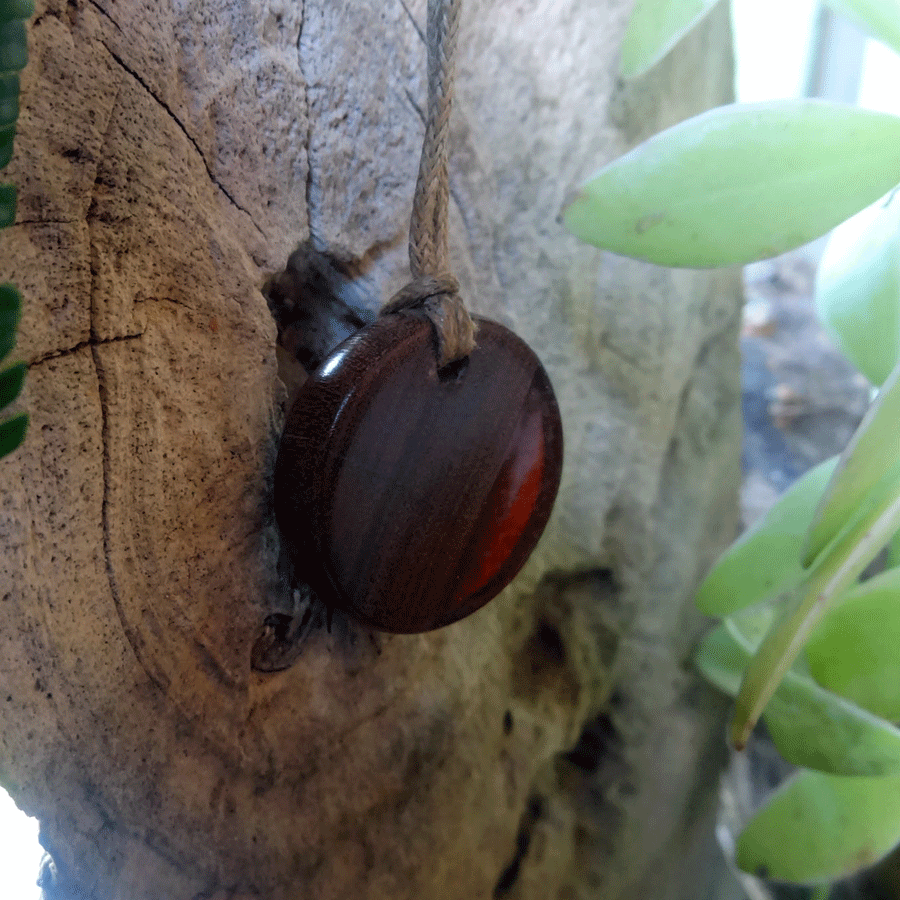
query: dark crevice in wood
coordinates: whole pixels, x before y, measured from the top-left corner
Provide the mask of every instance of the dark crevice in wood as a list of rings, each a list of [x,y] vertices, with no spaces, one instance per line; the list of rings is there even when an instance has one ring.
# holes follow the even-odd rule
[[[515,841],[515,852],[511,861],[504,869],[494,887],[493,896],[497,900],[501,900],[508,895],[515,885],[518,879],[522,864],[529,851],[535,826],[545,813],[545,801],[538,795],[534,795],[528,799],[524,813],[521,818]]]
[[[621,753],[622,742],[608,714],[602,714],[586,724],[576,744],[569,750],[562,754],[560,758],[586,775],[596,772],[602,761],[611,754]]]
[[[290,590],[291,602],[289,610],[273,611],[266,616],[251,652],[251,667],[254,671],[266,673],[282,671],[293,665],[299,658],[308,637],[316,625],[320,626],[324,618],[323,607],[308,585],[302,584]],[[286,556],[280,561],[283,566],[288,564]]]
[[[274,672],[286,670],[299,658],[304,640],[311,628],[316,607],[310,604],[301,615],[290,615],[282,613],[273,613],[265,618],[260,635],[254,644],[251,655],[251,669],[260,672]]]
[[[362,265],[370,265],[370,254],[376,252],[375,247],[364,258],[364,264],[345,253],[317,251],[311,240],[302,243],[290,256],[284,269],[271,278],[264,287],[263,291],[278,329],[278,343],[309,372],[314,371],[337,345],[355,331],[371,323],[375,317],[359,303],[364,294]]]

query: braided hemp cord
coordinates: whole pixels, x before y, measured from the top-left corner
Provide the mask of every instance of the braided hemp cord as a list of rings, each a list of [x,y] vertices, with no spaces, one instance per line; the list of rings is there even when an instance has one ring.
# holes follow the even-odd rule
[[[475,326],[458,292],[458,284],[451,274],[448,234],[448,212],[449,190],[448,157],[450,117],[455,74],[454,62],[462,0],[428,0],[427,25],[428,73],[428,108],[425,135],[411,217],[409,247],[410,269],[413,280],[382,307],[382,314],[413,308],[422,309],[434,324],[438,339],[439,366],[443,366],[465,357],[475,348]]]

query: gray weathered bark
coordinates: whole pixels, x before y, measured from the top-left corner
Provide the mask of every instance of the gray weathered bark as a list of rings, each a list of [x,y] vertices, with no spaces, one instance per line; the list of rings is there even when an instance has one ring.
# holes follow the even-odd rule
[[[404,281],[406,230],[421,138],[424,95],[423,0],[376,3],[323,0],[46,0],[30,27],[31,49],[11,179],[21,186],[17,225],[4,235],[0,276],[15,279],[27,300],[18,352],[31,363],[24,400],[32,421],[25,447],[1,463],[4,491],[0,521],[0,779],[26,811],[39,817],[56,869],[55,895],[130,900],[364,898],[699,898],[717,878],[712,819],[722,746],[721,705],[690,671],[689,655],[701,624],[690,603],[696,579],[733,532],[738,469],[737,273],[673,272],[604,255],[567,237],[556,219],[567,192],[596,167],[665,125],[731,98],[731,63],[727,11],[720,7],[660,67],[638,82],[622,86],[615,75],[628,0],[468,0],[462,33],[452,162],[452,252],[470,307],[511,325],[543,358],[560,397],[567,442],[563,485],[548,532],[523,573],[498,600],[460,624],[415,638],[372,635],[343,617],[311,632],[294,667],[268,676],[250,670],[250,654],[267,614],[288,604],[277,574],[270,477],[285,393],[275,371],[275,328],[259,288],[301,238],[351,253],[364,273],[359,285],[373,309]]]

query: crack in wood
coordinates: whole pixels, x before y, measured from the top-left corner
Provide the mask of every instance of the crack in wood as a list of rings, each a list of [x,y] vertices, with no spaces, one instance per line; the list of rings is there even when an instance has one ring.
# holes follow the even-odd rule
[[[111,16],[109,12],[98,3],[97,0],[89,0],[90,5],[94,7],[98,12],[110,21],[119,32],[124,34],[123,30],[117,21]]]
[[[307,0],[302,0],[300,12],[300,23],[296,43],[298,68],[303,85],[303,103],[306,120],[306,131],[303,144],[306,155],[307,169],[305,187],[305,199],[310,243],[317,249],[323,249],[320,243],[320,230],[315,223],[319,218],[320,199],[319,195],[320,189],[314,176],[312,144],[312,120],[308,81],[304,71],[302,42],[307,16]]]
[[[426,125],[426,120],[424,112],[420,105],[417,102],[408,88],[404,88],[404,92],[411,106],[421,121],[423,125]]]
[[[427,45],[426,36],[418,22],[412,13],[405,0],[399,0],[400,3],[415,29],[419,37],[423,44]]]
[[[81,219],[49,219],[45,220],[37,219],[24,219],[18,221],[7,227],[11,228],[15,228],[19,226],[33,226],[56,225],[74,225],[79,223]]]
[[[521,817],[515,840],[515,849],[511,860],[501,873],[493,890],[493,897],[498,900],[507,896],[512,890],[518,880],[523,862],[527,856],[531,845],[536,824],[546,815],[545,802],[540,795],[535,794],[529,798],[526,808]]]
[[[109,410],[109,392],[100,349],[104,345],[139,339],[144,332],[108,338],[99,337],[97,326],[98,309],[97,292],[98,269],[95,263],[95,248],[90,236],[91,211],[96,200],[97,181],[95,177],[86,215],[89,233],[90,280],[88,304],[89,314],[89,339],[63,351],[54,352],[37,363],[59,356],[69,355],[89,347],[97,379],[101,419],[102,479],[101,527],[104,567],[112,601],[123,635],[148,679],[165,697],[168,693],[166,684],[151,668],[144,659],[142,637],[129,624],[124,609],[112,558],[112,538],[109,510],[110,504],[111,464]],[[98,160],[104,158],[104,153],[114,122],[114,114],[121,95],[121,88],[111,104],[98,153]]]
[[[89,324],[88,328],[89,338],[70,347],[50,351],[29,362],[28,367],[32,369],[46,362],[73,355],[87,348],[92,348],[105,344],[137,339],[142,336],[144,332],[117,336],[110,338],[102,338],[98,336],[95,324],[95,271],[91,264],[91,280],[88,301]],[[22,220],[16,225],[74,225],[84,220],[90,226],[92,208],[97,184],[95,179],[85,219],[59,220]],[[103,134],[97,156],[102,157],[112,126],[113,116],[120,95],[118,91],[109,108],[109,114],[102,130]],[[89,239],[88,256],[92,256],[93,246]]]
[[[168,685],[163,677],[150,666],[145,658],[145,643],[141,635],[130,622],[126,613],[113,562],[112,541],[112,525],[110,516],[112,456],[110,448],[110,394],[105,369],[101,358],[100,347],[103,342],[90,344],[93,362],[97,377],[101,417],[102,472],[103,483],[101,511],[101,527],[103,539],[103,560],[111,597],[124,637],[150,682],[165,696],[169,696]]]
[[[105,339],[90,339],[79,343],[71,347],[60,350],[52,351],[28,363],[29,370],[46,362],[72,355],[86,348],[92,348],[115,343],[137,339],[143,336],[144,332],[128,334]]]
[[[204,167],[210,180],[223,194],[234,207],[247,216],[260,235],[266,236],[247,209],[240,205],[214,174],[206,158],[197,141],[190,133],[178,117],[163,99],[156,95],[147,82],[104,42],[100,41],[102,45],[117,64],[135,80],[166,113],[178,127],[193,147]]]

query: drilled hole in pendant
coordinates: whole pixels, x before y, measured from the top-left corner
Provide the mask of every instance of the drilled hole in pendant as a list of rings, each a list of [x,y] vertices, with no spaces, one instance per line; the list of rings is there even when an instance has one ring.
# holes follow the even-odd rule
[[[469,357],[467,356],[451,362],[437,369],[438,380],[444,384],[461,381],[469,367]]]

